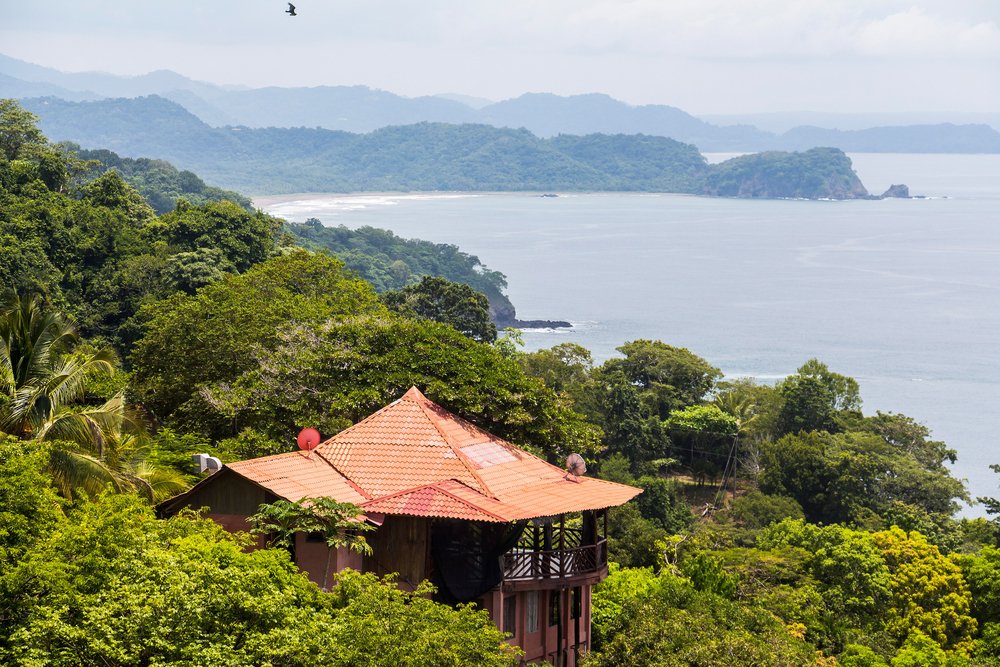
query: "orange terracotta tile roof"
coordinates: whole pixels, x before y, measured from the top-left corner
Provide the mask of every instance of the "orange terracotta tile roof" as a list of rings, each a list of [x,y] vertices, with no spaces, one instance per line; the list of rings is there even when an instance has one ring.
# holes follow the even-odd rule
[[[370,512],[504,522],[621,505],[642,491],[638,488],[587,477],[567,478],[566,472],[518,448],[439,407],[413,387],[404,396],[319,445],[310,459],[298,452],[234,463],[226,466],[286,499],[295,500],[305,496],[328,496],[343,502],[354,502]]]
[[[369,499],[351,481],[339,473],[325,460],[314,453],[310,456],[303,452],[298,451],[226,464],[229,469],[269,490],[277,496],[293,501],[297,501],[305,497],[330,497],[342,502],[351,502],[359,505]]]

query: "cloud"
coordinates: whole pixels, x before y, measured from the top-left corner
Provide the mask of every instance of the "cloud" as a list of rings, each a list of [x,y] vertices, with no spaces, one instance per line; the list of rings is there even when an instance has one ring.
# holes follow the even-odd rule
[[[971,23],[933,15],[920,8],[914,7],[871,22],[858,31],[858,48],[861,53],[881,56],[922,58],[948,56],[958,57],[973,56],[994,57],[1000,55],[1000,29],[996,22],[986,21]]]
[[[449,18],[438,23],[452,28],[439,37],[465,45],[490,44],[552,52],[630,53],[695,58],[747,58],[914,55],[989,56],[1000,50],[1000,29],[995,19],[996,9],[973,0],[905,2],[898,0],[874,3],[869,0],[688,0],[594,0],[587,2],[568,0],[510,0],[502,4],[469,2],[451,6]]]
[[[1000,106],[1000,0],[420,0],[298,0],[299,17],[286,17],[284,0],[181,0],[122,3],[118,0],[50,0],[34,3],[0,0],[5,22],[0,28],[0,50],[15,57],[66,70],[96,69],[133,75],[161,67],[210,81],[256,85],[366,84],[409,95],[456,91],[498,99],[532,90],[562,93],[606,92],[636,104],[655,102],[712,111],[852,107],[874,109],[950,107],[989,110]]]

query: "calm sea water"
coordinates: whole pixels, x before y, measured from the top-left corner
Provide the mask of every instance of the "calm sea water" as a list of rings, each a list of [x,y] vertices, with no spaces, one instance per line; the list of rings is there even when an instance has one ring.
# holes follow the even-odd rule
[[[295,222],[315,216],[329,225],[385,227],[404,237],[454,244],[509,276],[509,294],[521,318],[565,319],[574,322],[573,329],[524,332],[528,350],[572,340],[590,349],[598,362],[616,354],[615,348],[630,339],[649,338],[692,349],[731,376],[753,376],[770,382],[794,371],[803,361],[816,356],[836,371],[859,379],[866,412],[895,411],[915,417],[960,453],[954,474],[967,479],[972,495],[1000,495],[1000,479],[987,466],[1000,461],[997,432],[1000,427],[1000,155],[852,155],[856,170],[870,191],[883,192],[891,183],[903,183],[927,199],[841,202],[729,200],[677,195],[623,194],[561,195],[555,198],[526,195],[308,195],[259,199],[256,205]]]

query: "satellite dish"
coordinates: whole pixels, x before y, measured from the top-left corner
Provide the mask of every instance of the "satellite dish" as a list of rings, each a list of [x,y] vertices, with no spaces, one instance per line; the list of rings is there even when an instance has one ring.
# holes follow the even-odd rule
[[[316,448],[320,441],[321,437],[319,432],[313,428],[303,428],[297,436],[297,443],[299,448],[304,451],[309,452]]]
[[[577,453],[572,453],[567,457],[566,462],[567,476],[571,475],[575,478],[585,474],[587,470],[585,462],[582,456]]]

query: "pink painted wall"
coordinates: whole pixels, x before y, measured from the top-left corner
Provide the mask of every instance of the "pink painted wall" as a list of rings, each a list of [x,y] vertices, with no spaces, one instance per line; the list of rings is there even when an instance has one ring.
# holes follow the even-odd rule
[[[530,591],[520,591],[503,595],[498,590],[487,594],[482,600],[483,607],[489,610],[491,617],[498,627],[503,627],[504,608],[513,598],[515,607],[513,636],[507,641],[524,649],[522,663],[529,664],[547,660],[555,664],[558,641],[558,625],[550,623],[550,590],[533,591],[537,598],[536,630],[531,632],[528,625]],[[574,644],[579,645],[581,656],[590,648],[591,585],[581,585],[579,636],[575,635],[576,620],[572,618],[572,588],[558,592],[562,601],[560,606],[563,626],[563,648],[566,653],[565,666],[572,667],[576,666],[576,655],[573,649]]]

